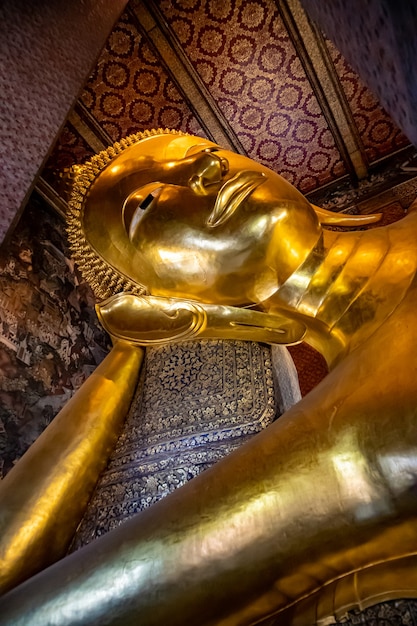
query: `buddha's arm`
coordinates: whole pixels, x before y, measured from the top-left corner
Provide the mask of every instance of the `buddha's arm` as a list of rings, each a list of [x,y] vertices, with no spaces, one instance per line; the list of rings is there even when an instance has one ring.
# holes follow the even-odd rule
[[[259,311],[223,305],[212,305],[183,299],[148,296],[138,296],[127,293],[119,293],[96,307],[98,316],[104,328],[113,336],[143,346],[153,346],[182,341],[206,339],[226,339],[259,341],[289,345],[302,341],[306,329],[305,324],[298,320],[289,318],[286,312],[270,314]]]
[[[158,344],[198,337],[233,338],[260,340],[289,344],[301,340],[305,330],[304,325],[286,318],[232,307],[203,305],[174,299],[143,297],[121,294],[111,299],[98,310],[107,331],[120,340],[109,356],[59,414],[50,426],[0,485],[1,510],[0,515],[0,592],[6,591],[63,556],[78,524],[99,475],[106,463],[132,395],[143,352],[139,345]],[[122,340],[132,340],[136,348]]]
[[[130,403],[143,357],[143,350],[119,341],[106,358],[56,417],[50,425],[0,484],[0,592],[6,591],[65,555],[66,551],[84,511],[96,482],[107,461]]]
[[[29,623],[71,625],[154,625],[214,624],[224,626],[254,623],[263,617],[280,610],[332,580],[355,570],[417,552],[417,533],[415,496],[417,447],[415,434],[416,406],[416,371],[410,358],[417,339],[414,304],[402,315],[396,316],[361,348],[354,351],[309,395],[247,444],[160,502],[102,538],[50,568],[5,597],[0,610],[0,625],[17,626]],[[381,588],[385,580],[376,581]]]

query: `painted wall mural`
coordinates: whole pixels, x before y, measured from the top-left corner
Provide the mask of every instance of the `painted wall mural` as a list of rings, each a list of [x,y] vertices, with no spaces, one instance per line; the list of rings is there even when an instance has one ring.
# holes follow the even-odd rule
[[[87,285],[81,282],[71,260],[66,246],[63,222],[37,198],[33,196],[8,245],[0,252],[0,474],[4,476],[105,356],[110,345],[108,338],[96,320],[92,293]]]

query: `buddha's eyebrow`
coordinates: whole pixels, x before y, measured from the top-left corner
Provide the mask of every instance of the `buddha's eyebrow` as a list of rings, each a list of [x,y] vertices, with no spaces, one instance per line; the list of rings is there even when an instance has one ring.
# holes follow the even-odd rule
[[[196,144],[192,146],[187,150],[185,154],[185,158],[192,156],[197,153],[205,151],[209,152],[213,152],[221,150],[221,147],[218,145],[207,145],[207,143],[203,143],[199,144]]]

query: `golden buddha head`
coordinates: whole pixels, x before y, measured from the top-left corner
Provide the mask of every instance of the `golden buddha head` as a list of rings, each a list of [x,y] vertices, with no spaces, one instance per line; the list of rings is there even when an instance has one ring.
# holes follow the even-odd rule
[[[208,303],[242,305],[260,302],[271,296],[308,256],[321,237],[321,226],[313,207],[292,185],[276,173],[244,156],[225,150],[208,140],[174,131],[156,130],[132,136],[97,155],[77,172],[69,216],[69,237],[76,261],[100,299],[122,290],[198,300]]]

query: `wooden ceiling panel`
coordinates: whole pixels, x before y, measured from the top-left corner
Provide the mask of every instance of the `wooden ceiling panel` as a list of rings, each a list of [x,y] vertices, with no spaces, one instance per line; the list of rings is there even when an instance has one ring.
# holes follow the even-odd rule
[[[407,141],[337,51],[306,16],[298,0],[130,0],[128,7],[111,33],[93,71],[46,167],[44,177],[53,188],[61,194],[61,168],[80,161],[83,149],[86,157],[126,135],[151,128],[168,127],[207,137],[226,147],[248,155],[283,175],[303,192],[307,193],[349,176],[353,181],[366,177],[369,172],[369,165],[407,145]]]

